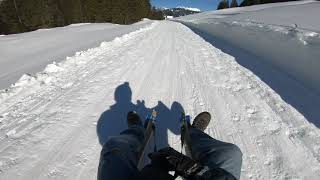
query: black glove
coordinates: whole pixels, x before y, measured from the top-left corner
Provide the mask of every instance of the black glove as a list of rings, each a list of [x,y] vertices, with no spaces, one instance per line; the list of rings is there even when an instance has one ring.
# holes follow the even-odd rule
[[[159,167],[156,167],[151,164],[149,164],[143,168],[139,174],[139,176],[134,180],[174,180],[175,178],[166,171]]]
[[[171,147],[167,147],[162,149],[157,152],[152,153],[148,155],[151,160],[151,162],[153,166],[162,167],[164,170],[169,171],[175,171],[177,175],[181,176],[184,178],[191,178],[203,169],[203,167],[195,161],[188,157],[178,152],[172,148]]]

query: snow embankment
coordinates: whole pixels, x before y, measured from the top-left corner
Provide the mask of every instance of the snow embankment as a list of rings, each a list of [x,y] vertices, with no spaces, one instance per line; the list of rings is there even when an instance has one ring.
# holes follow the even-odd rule
[[[155,23],[150,23],[153,21],[148,21],[148,23],[140,23],[144,25],[144,26],[137,30],[124,35],[120,37],[115,37],[114,40],[101,42],[100,46],[82,51],[76,52],[74,56],[70,57],[66,57],[64,61],[58,63],[54,61],[46,66],[44,70],[33,75],[28,73],[23,74],[18,81],[14,83],[8,88],[0,90],[0,102],[4,102],[6,99],[15,95],[23,93],[25,89],[32,89],[32,91],[36,91],[38,89],[43,85],[53,85],[57,86],[59,79],[60,74],[64,74],[64,72],[69,71],[75,67],[79,68],[84,66],[93,59],[87,57],[90,57],[94,55],[100,54],[104,52],[108,52],[111,48],[113,46],[120,44],[124,41],[128,41],[136,35],[153,28],[155,25]],[[73,85],[73,83],[66,83],[61,86],[61,90],[67,88]],[[78,26],[84,26],[79,24]],[[114,31],[111,29],[111,33]],[[83,76],[86,76],[85,72]],[[129,30],[128,28],[124,30]],[[117,34],[112,34],[114,36]],[[39,68],[38,66],[34,68]]]
[[[55,61],[57,62],[63,60],[68,56],[72,56],[77,52],[86,50],[90,48],[97,47],[102,41],[110,41],[117,37],[124,35],[139,29],[151,23],[151,21],[144,19],[143,21],[130,25],[121,25],[106,23],[96,23],[92,24],[88,23],[74,24],[64,27],[48,29],[40,29],[36,31],[26,33],[2,36],[0,38],[0,89],[6,88],[17,81],[23,74],[34,74],[42,70],[46,65]]]
[[[320,24],[317,18],[320,14],[320,2],[308,1],[295,2],[272,4],[230,9],[197,14],[175,19],[184,24],[205,34],[212,36],[225,42],[248,52],[258,57],[263,61],[268,63],[284,72],[300,82],[310,89],[314,90],[320,94],[320,63],[319,59],[320,55]]]

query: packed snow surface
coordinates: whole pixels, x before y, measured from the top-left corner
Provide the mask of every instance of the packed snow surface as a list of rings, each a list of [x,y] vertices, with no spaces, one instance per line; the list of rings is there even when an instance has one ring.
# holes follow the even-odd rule
[[[76,52],[89,49],[90,48],[98,46],[102,41],[110,41],[117,37],[139,29],[150,23],[147,19],[138,23],[129,26],[104,23],[98,24],[92,24],[86,23],[74,24],[64,27],[48,29],[42,29],[35,31],[26,33],[2,36],[0,36],[0,89],[6,88],[17,81],[24,73],[34,74],[42,70],[46,65],[55,61],[57,62],[64,59],[67,56],[73,56]]]
[[[182,24],[168,21],[160,21],[109,42],[104,42],[98,47],[77,53],[61,62],[49,64],[43,71],[33,76],[25,75],[12,87],[0,93],[0,180],[73,179],[96,179],[97,169],[101,146],[109,136],[118,134],[126,128],[125,117],[128,110],[136,110],[143,117],[154,108],[159,112],[156,135],[158,148],[169,145],[180,151],[179,123],[178,118],[182,110],[193,117],[203,111],[210,111],[213,118],[206,132],[217,139],[237,144],[244,153],[241,179],[320,179],[320,130],[289,104],[282,100],[280,96],[253,73],[237,63],[234,57],[219,50]]]

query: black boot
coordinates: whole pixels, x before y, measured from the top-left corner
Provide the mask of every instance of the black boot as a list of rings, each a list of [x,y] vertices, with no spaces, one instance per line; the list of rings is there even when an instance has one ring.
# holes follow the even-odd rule
[[[136,125],[141,126],[142,126],[142,122],[138,114],[134,111],[130,111],[129,113],[128,111],[127,118],[127,124],[129,128],[132,126]]]
[[[210,122],[211,118],[211,116],[209,112],[203,112],[199,114],[195,117],[195,118],[193,122],[191,127],[194,128],[196,128],[202,131],[204,131],[206,129]]]

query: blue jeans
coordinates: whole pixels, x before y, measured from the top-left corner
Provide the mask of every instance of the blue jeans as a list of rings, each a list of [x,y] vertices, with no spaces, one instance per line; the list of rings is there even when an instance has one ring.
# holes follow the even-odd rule
[[[143,143],[144,137],[144,128],[141,126],[134,126],[122,132],[119,136],[111,137],[103,147],[101,154],[98,172],[98,180],[127,180],[132,179],[138,175],[139,171],[137,168],[138,160],[138,147]],[[240,179],[241,166],[242,162],[242,154],[240,150],[236,145],[216,140],[198,129],[191,128],[190,133],[192,144],[192,158],[201,164],[207,166],[211,169],[219,167],[232,174],[235,178]]]
[[[133,179],[138,175],[139,171],[137,168],[138,160],[138,152],[140,147],[144,140],[144,133],[145,129],[141,126],[135,125],[124,131],[118,136],[111,137],[104,145],[101,152],[99,165],[98,170],[98,175],[97,180],[126,180]]]
[[[198,129],[190,128],[190,134],[192,146],[191,145],[192,158],[197,161],[202,165],[207,166],[211,169],[215,168],[219,168],[223,169],[233,175],[236,179],[240,179],[241,168],[242,162],[242,153],[240,149],[236,145],[229,143],[223,142],[215,139]]]

